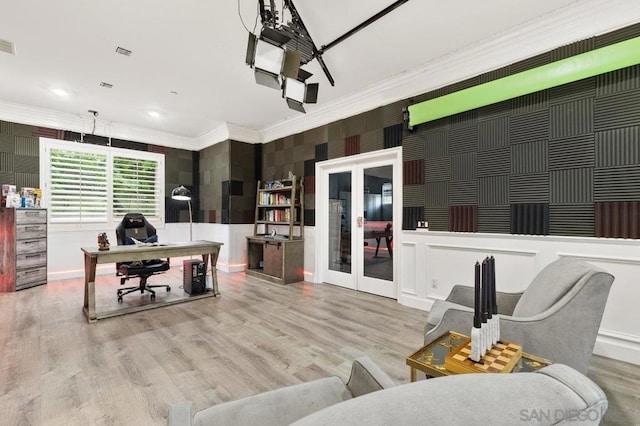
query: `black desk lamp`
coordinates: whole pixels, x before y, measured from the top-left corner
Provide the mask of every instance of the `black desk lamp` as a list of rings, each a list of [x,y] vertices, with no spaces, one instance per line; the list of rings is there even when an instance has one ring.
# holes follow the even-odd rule
[[[171,198],[175,200],[183,201],[187,201],[189,209],[190,229],[190,241],[192,241],[192,215],[191,196],[191,192],[187,188],[182,185],[173,189],[171,194]]]

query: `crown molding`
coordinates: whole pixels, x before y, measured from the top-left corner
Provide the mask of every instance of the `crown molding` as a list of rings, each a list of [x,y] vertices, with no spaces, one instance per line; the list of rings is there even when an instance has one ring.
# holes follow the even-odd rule
[[[615,30],[640,21],[640,2],[632,0],[587,0],[579,2],[579,8],[574,4],[508,31],[443,57],[434,59],[417,69],[396,75],[355,94],[318,106],[310,106],[307,114],[286,119],[260,129],[263,142],[268,142],[323,125],[402,100],[410,98],[502,67],[570,43]]]
[[[5,101],[0,101],[0,119],[11,122],[43,127],[86,134],[90,133],[100,136],[147,143],[151,143],[163,146],[184,149],[196,149],[194,146],[197,140],[193,138],[176,135],[169,133],[130,125],[122,123],[112,122],[96,118],[94,127],[94,117],[85,116]]]
[[[0,101],[0,119],[12,122],[103,136],[196,151],[229,139],[250,143],[264,143],[311,129],[392,103],[419,95],[487,72],[536,55],[566,44],[581,40],[640,22],[640,3],[636,0],[582,0],[516,28],[502,33],[446,56],[431,60],[419,68],[398,74],[368,87],[363,91],[321,104],[309,105],[307,114],[288,118],[256,130],[245,128],[234,123],[225,123],[195,138],[176,135],[166,132],[98,119],[91,117],[4,101]]]

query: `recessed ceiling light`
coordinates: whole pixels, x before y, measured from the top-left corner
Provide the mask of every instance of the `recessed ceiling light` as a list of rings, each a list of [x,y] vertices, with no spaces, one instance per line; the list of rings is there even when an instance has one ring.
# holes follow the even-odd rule
[[[125,56],[131,56],[132,52],[132,51],[121,47],[117,47],[116,52]]]
[[[155,111],[150,111],[148,112],[149,116],[150,116],[154,118],[158,118],[160,117],[160,113],[159,113]]]
[[[54,89],[51,90],[51,91],[58,96],[62,97],[66,97],[69,96],[69,92],[66,91],[62,89],[56,88]]]

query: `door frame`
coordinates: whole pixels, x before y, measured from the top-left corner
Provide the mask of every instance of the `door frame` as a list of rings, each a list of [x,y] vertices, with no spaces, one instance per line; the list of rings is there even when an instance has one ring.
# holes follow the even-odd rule
[[[316,192],[315,196],[316,226],[315,251],[316,257],[316,282],[325,282],[327,278],[327,268],[329,245],[328,239],[329,205],[328,198],[329,194],[328,181],[329,174],[342,171],[354,171],[358,165],[366,169],[370,163],[376,163],[382,161],[389,161],[393,166],[393,241],[394,247],[401,247],[402,208],[403,206],[402,147],[395,147],[382,150],[324,161],[316,163],[315,169],[316,175]],[[397,300],[399,292],[399,269],[401,254],[401,250],[395,250],[393,258],[393,298]],[[336,284],[355,290],[359,290],[356,277],[361,266],[352,264],[352,273],[353,279],[351,283],[346,285]],[[352,238],[352,255],[358,248],[357,244],[361,237]],[[354,208],[351,224],[353,224],[357,215]]]

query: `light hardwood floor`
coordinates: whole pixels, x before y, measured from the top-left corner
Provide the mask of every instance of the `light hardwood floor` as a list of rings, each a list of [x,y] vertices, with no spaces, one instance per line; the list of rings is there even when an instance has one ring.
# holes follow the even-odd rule
[[[83,289],[81,280],[58,281],[44,286],[0,296],[0,425],[165,425],[169,404],[186,399],[195,401],[197,408],[331,375],[347,379],[352,359],[362,355],[368,355],[399,383],[408,382],[409,371],[404,358],[421,345],[425,312],[401,306],[392,300],[328,285],[303,283],[285,286],[266,283],[244,275],[219,273],[221,297],[204,299],[87,324],[81,312]],[[640,367],[594,356],[589,376],[606,390],[610,403],[604,424],[640,424]],[[99,303],[112,304],[118,284],[115,276],[98,277]],[[173,268],[168,275],[152,278],[155,283],[179,283],[181,276],[178,268]]]

